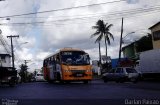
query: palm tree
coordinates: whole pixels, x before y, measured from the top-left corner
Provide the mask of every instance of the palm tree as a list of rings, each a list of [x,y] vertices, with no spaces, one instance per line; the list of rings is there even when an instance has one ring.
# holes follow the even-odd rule
[[[107,42],[109,46],[110,44],[110,39],[111,37],[114,41],[114,38],[112,34],[113,33],[108,32],[110,31],[110,27],[114,25],[110,24],[108,26],[108,23],[105,24],[103,20],[99,20],[96,22],[96,26],[91,27],[94,29],[96,29],[96,32],[95,33],[91,35],[91,37],[98,36],[95,42],[95,43],[98,42],[99,44],[99,50],[100,62],[101,64],[101,56],[100,45],[100,41],[104,38],[105,39],[106,53],[106,58],[107,56]]]
[[[96,32],[90,36],[92,37],[90,38],[97,36],[98,36],[95,42],[96,44],[98,41],[99,47],[99,62],[101,65],[101,50],[100,46],[101,48],[100,43],[101,39],[102,41],[103,35],[103,31],[104,33],[103,28],[103,24],[104,24],[103,20],[99,20],[96,22],[96,26],[91,27],[94,29],[96,29]]]
[[[106,53],[106,58],[107,56],[107,42],[109,46],[110,44],[110,39],[111,37],[113,41],[114,39],[113,35],[110,31],[109,33],[111,26],[113,26],[113,24],[109,24],[109,26],[107,22],[104,27],[105,29],[104,37],[105,41]],[[108,25],[108,26],[107,27],[107,25]]]

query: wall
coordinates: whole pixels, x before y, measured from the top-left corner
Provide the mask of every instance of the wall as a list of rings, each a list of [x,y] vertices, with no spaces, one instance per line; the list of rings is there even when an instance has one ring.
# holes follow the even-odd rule
[[[130,58],[135,57],[135,51],[134,44],[132,44],[126,47],[125,48],[123,51],[124,57],[125,58]]]
[[[158,24],[158,25],[154,27],[151,29],[152,35],[153,48],[154,49],[160,49],[160,40],[158,40],[154,41],[153,38],[153,32],[158,31],[160,30],[160,24]]]

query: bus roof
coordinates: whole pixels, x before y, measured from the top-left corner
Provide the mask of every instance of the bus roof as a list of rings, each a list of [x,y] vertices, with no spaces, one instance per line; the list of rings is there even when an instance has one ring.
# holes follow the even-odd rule
[[[53,54],[51,54],[44,58],[45,59],[47,59],[54,55],[58,54],[59,52],[66,51],[83,51],[83,50],[76,48],[66,47],[68,48],[61,48],[60,50]]]
[[[77,48],[73,48],[67,47],[69,48],[64,48],[60,49],[60,53],[62,51],[82,51],[82,50]]]

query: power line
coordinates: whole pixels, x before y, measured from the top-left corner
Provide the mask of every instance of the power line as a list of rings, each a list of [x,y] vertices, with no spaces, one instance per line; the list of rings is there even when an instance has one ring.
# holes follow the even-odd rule
[[[9,55],[10,53],[3,40],[1,38],[0,40],[5,50]]]
[[[84,22],[75,22],[73,23],[72,21],[72,24],[83,24],[81,23],[85,24],[88,24],[92,22],[96,22],[98,20],[94,20],[99,18],[89,18],[88,17],[89,21],[87,19],[83,19]],[[155,11],[155,12],[144,14],[139,14],[132,16],[126,16],[128,15],[122,17],[126,18],[132,18],[144,15],[150,15],[155,13],[160,12],[160,11]],[[53,21],[51,22],[55,24],[48,23],[44,24],[43,25],[44,26],[50,26],[57,25],[61,26],[62,25],[67,25],[71,23],[65,24],[67,23],[54,23]],[[111,17],[103,20],[107,21],[112,20],[121,19],[121,17]],[[17,27],[18,28],[25,28],[23,27],[19,27],[21,25],[23,24],[21,24],[0,24],[2,25],[11,26],[15,25],[13,26],[19,26]],[[36,23],[36,27],[38,25],[38,27],[41,26],[43,26],[39,24],[37,24]],[[28,25],[30,24],[24,24],[23,25]],[[105,16],[101,17],[101,18],[105,18],[103,17]],[[32,24],[34,23],[29,23]]]
[[[12,15],[4,16],[0,17],[1,18],[13,17],[22,16],[28,15],[39,14],[53,12],[61,11],[75,9],[79,8],[83,8],[88,7],[101,5],[115,3],[125,1],[127,0],[120,0],[118,1],[114,1],[108,2],[98,3],[86,5],[73,7],[64,8],[51,10],[44,11],[38,12],[34,12],[22,14]]]
[[[84,17],[88,16],[93,17],[91,16],[96,16],[108,14],[106,12],[104,13],[96,13],[92,14],[94,13],[90,14],[76,15],[76,16],[77,17],[86,16]],[[141,9],[145,9],[143,10],[148,9],[155,9],[155,8],[160,6],[160,5],[152,5],[148,8],[141,8],[133,9],[134,12],[135,11],[139,11],[140,10],[141,12]],[[55,19],[63,17],[71,18],[75,17],[75,16],[57,16],[55,17],[50,17],[51,18],[57,18]],[[34,18],[32,17],[12,17],[15,18]],[[49,17],[37,17],[35,18],[41,18],[45,19]],[[118,12],[116,12],[111,13],[114,14]],[[127,10],[122,10],[124,12]],[[128,12],[132,12],[132,10],[130,11]],[[119,11],[118,11],[119,13],[121,12]]]
[[[8,44],[3,37],[1,33],[0,36],[0,41],[2,44],[6,52],[6,53],[10,54],[10,51],[6,45]]]
[[[160,10],[160,5],[156,5],[158,6],[152,6],[148,8],[145,9],[141,8],[130,10],[129,11],[125,10],[123,12],[119,11],[113,12],[115,13],[101,15],[101,18],[107,16],[107,17],[112,18],[114,16],[115,18],[115,15],[124,15],[122,16],[127,15],[131,14],[131,15],[145,12],[158,11]],[[35,24],[39,24],[46,23],[46,24],[50,22],[50,23],[53,22],[51,23],[57,22],[64,21],[68,21],[72,20],[70,21],[77,20],[84,20],[89,18],[89,19],[93,18],[91,19],[95,18],[96,19],[100,17],[99,15],[95,16],[97,15],[93,16],[81,17],[69,18],[63,19],[51,21],[45,22],[43,21],[39,22],[35,22],[21,23],[10,23],[11,26],[12,25],[22,25]],[[9,24],[0,24],[3,25],[9,25]]]

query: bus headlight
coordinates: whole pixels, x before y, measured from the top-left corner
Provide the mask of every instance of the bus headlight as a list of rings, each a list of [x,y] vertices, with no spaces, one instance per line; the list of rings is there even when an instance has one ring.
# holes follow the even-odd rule
[[[86,72],[91,72],[91,70],[86,70]]]
[[[8,77],[8,80],[12,79],[10,78],[12,77]]]

